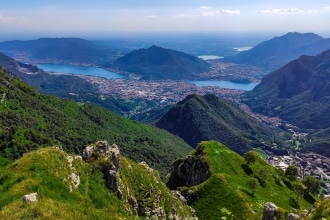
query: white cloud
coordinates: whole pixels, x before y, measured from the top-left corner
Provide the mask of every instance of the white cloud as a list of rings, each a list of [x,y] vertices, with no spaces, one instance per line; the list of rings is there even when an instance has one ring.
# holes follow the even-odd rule
[[[15,17],[7,16],[0,14],[0,24],[27,24],[27,19],[26,19],[22,17]]]
[[[211,9],[211,7],[205,6],[201,6],[200,9],[205,10]]]
[[[210,11],[204,11],[199,14],[202,16],[213,16],[221,14],[240,14],[240,10],[228,10],[220,9],[222,10]]]
[[[157,18],[157,16],[155,15],[149,15],[145,17],[149,18]]]
[[[264,14],[271,14],[288,13],[296,13],[303,12],[303,11],[297,8],[281,8],[283,9],[277,8],[274,8],[270,9],[266,9],[257,11],[257,13]]]
[[[240,14],[240,10],[219,10],[219,13],[222,14]]]

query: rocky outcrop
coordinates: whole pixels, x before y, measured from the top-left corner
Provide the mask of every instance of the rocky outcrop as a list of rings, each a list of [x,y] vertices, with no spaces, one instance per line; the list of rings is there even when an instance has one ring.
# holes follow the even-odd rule
[[[118,146],[114,143],[111,147],[107,141],[99,141],[94,144],[86,147],[82,154],[82,158],[86,161],[91,163],[98,162],[94,164],[100,169],[103,174],[107,184],[108,188],[120,199],[122,199],[122,192],[119,186],[119,176],[120,160],[119,155],[120,157],[120,152]]]
[[[74,189],[77,189],[80,184],[80,177],[77,173],[76,169],[73,165],[73,163],[74,159],[78,159],[75,157],[75,158],[69,155],[67,155],[66,158],[69,164],[69,167],[72,172],[72,173],[67,176],[67,178],[65,178],[65,181],[68,181],[68,186],[71,193]],[[59,147],[54,148],[57,150],[59,150]]]
[[[67,178],[69,182],[69,189],[71,193],[73,189],[77,189],[80,184],[80,179],[79,175],[78,175],[75,173],[71,173]]]
[[[300,216],[293,213],[289,213],[288,216],[288,218],[286,219],[291,220],[296,220],[300,219]]]
[[[102,159],[108,160],[112,162],[114,166],[114,168],[117,172],[119,170],[120,164],[119,158],[120,152],[118,147],[115,143],[111,146],[110,146],[107,141],[99,141],[94,144],[86,147],[84,151],[83,152],[82,157],[85,161],[89,161],[94,159],[104,158]]]
[[[109,145],[107,141],[99,141],[92,145],[86,147],[81,157],[95,168],[101,171],[104,179],[110,191],[123,201],[123,204],[126,211],[131,214],[143,217],[145,219],[182,219],[182,213],[178,212],[187,206],[181,201],[174,204],[180,204],[179,206],[172,204],[168,205],[165,201],[169,201],[168,198],[164,198],[164,192],[162,189],[166,188],[160,180],[158,172],[149,167],[146,162],[135,164],[123,158],[120,162],[120,152],[117,144]],[[133,175],[145,176],[145,179],[139,180],[133,184],[127,181],[127,177]],[[195,219],[195,215],[193,211],[189,210],[190,214],[185,214],[191,219]],[[171,201],[179,201],[179,199],[174,195]]]
[[[283,213],[280,208],[277,207],[274,203],[268,202],[264,205],[263,215],[262,220],[272,220],[279,219],[283,218]]]
[[[203,155],[204,154],[203,150],[204,149],[200,146],[196,148],[196,152],[192,155],[187,156],[185,159],[179,159],[174,162],[172,170],[171,175],[168,182],[167,181],[167,186],[171,189],[176,189],[181,186],[192,186],[197,185],[203,182],[209,178],[211,174],[210,168],[208,163],[204,160]]]

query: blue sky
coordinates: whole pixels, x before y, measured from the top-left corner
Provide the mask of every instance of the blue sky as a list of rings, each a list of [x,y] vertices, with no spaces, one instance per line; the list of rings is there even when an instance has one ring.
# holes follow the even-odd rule
[[[12,36],[17,38],[34,35],[42,37],[44,35],[57,37],[62,35],[71,36],[76,36],[83,33],[88,34],[138,32],[275,32],[285,33],[290,31],[324,33],[330,33],[330,0],[257,0],[169,0],[165,1],[147,0],[28,0],[2,0],[0,4],[0,27],[3,36]]]

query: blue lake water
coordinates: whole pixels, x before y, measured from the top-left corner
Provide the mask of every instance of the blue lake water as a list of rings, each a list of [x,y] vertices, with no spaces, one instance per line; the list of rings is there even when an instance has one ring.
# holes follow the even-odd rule
[[[200,58],[204,60],[210,60],[224,58],[222,56],[210,55],[200,55],[202,56],[197,56]]]
[[[39,64],[38,67],[46,71],[59,73],[72,74],[89,75],[94,76],[98,76],[110,79],[120,78],[124,78],[126,76],[116,73],[100,68],[94,67],[74,66],[63,64]]]
[[[46,71],[58,73],[73,74],[87,75],[103,77],[109,79],[123,78],[126,76],[116,73],[100,68],[94,67],[74,66],[63,64],[39,64],[38,67]],[[197,86],[217,86],[222,88],[237,89],[248,91],[252,90],[259,83],[240,83],[228,81],[190,81],[188,82],[192,83]]]
[[[241,90],[248,91],[252,90],[258,84],[257,82],[247,83],[240,83],[228,81],[223,81],[219,80],[221,81],[190,81],[188,82],[192,83],[197,86],[217,86],[223,88],[233,89],[237,89]]]

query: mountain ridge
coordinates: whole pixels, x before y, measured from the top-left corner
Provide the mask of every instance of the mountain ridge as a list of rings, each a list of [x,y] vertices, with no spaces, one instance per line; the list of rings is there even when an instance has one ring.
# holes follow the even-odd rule
[[[86,147],[82,156],[66,153],[58,147],[49,147],[30,152],[19,159],[2,168],[0,176],[0,190],[1,194],[0,201],[0,219],[36,219],[40,218],[63,219],[130,219],[149,218],[166,219],[175,218],[195,219],[192,209],[183,203],[176,194],[171,192],[160,179],[158,172],[150,168],[145,164],[138,164],[120,155],[119,146],[109,144],[105,141],[100,141]],[[22,196],[33,192],[38,193],[34,201],[22,203]],[[91,152],[90,159],[85,152]]]
[[[0,51],[22,62],[31,63],[61,63],[72,64],[89,65],[100,66],[104,65],[108,63],[111,57],[111,52],[110,48],[104,48],[100,45],[96,44],[91,41],[79,38],[42,38],[34,40],[20,41],[17,40],[13,41],[0,42]]]
[[[205,72],[209,70],[209,64],[203,60],[195,56],[191,55],[181,52],[152,45],[152,46],[147,49],[143,49],[135,50],[117,59],[111,66],[113,68],[130,73],[133,73],[141,76],[141,79],[157,80],[164,79],[191,79],[200,73]]]
[[[297,32],[290,32],[286,34],[279,37],[275,37],[269,40],[262,42],[251,49],[250,50],[241,52],[238,54],[224,59],[225,61],[248,65],[257,66],[264,68],[268,71],[272,71],[278,69],[292,60],[296,59],[302,55],[316,55],[330,48],[330,39],[325,39],[320,36],[313,33],[306,33],[302,34]]]
[[[180,158],[174,162],[172,172],[167,183],[172,189],[176,189],[187,198],[187,203],[195,209],[197,216],[201,219],[217,219],[221,217],[228,219],[261,219],[263,206],[269,202],[275,203],[280,209],[281,217],[284,219],[292,209],[292,204],[290,198],[296,198],[296,194],[281,170],[276,169],[257,156],[255,163],[248,165],[245,159],[230,149],[225,145],[216,141],[203,141],[188,155],[184,158]],[[301,207],[309,208],[313,201],[307,202],[302,196],[298,202]],[[255,188],[250,185],[251,182],[256,182]],[[190,184],[192,179],[195,184]]]
[[[330,58],[330,49],[316,56],[302,56],[296,60],[292,61],[286,65],[264,77],[260,83],[251,92],[246,92],[247,102],[253,110],[267,115],[278,116],[302,128],[325,128],[330,126],[330,120],[325,114],[329,109],[328,101],[330,94],[330,78],[329,74]],[[296,114],[290,114],[290,112],[296,112]],[[320,123],[315,123],[316,120]]]
[[[198,142],[209,140],[216,140],[223,143],[242,155],[243,154],[254,146],[259,146],[261,141],[272,141],[273,133],[270,129],[260,123],[242,110],[226,101],[216,96],[211,94],[203,96],[193,94],[188,96],[183,100],[173,107],[165,114],[160,119],[156,124],[159,128],[167,130],[172,133],[181,137],[192,147],[197,146]]]

